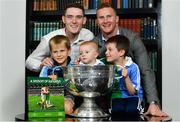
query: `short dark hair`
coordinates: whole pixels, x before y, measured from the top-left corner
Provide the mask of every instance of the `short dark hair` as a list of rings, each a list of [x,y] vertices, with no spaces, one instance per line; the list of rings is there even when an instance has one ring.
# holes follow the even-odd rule
[[[115,35],[117,36],[113,36],[106,41],[105,43],[106,45],[110,43],[112,43],[116,44],[116,47],[118,51],[123,49],[124,51],[125,49],[125,56],[127,56],[130,46],[130,42],[128,38],[126,36],[120,35]]]
[[[64,16],[68,8],[77,8],[82,10],[83,13],[83,17],[85,13],[84,7],[80,4],[76,3],[72,3],[70,4],[69,4],[65,7],[63,15],[64,13]]]
[[[97,15],[97,11],[104,8],[112,8],[116,15],[117,15],[115,8],[112,7],[111,4],[107,3],[104,3],[100,4],[100,5],[97,9],[96,13]]]

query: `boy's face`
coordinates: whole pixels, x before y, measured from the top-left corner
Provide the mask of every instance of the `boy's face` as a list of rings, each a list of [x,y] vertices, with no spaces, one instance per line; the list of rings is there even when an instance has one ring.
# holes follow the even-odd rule
[[[86,18],[83,16],[83,12],[82,10],[78,8],[75,8],[71,7],[73,8],[68,8],[64,16],[62,16],[63,23],[65,24],[65,27],[68,32],[74,34],[78,34],[80,31],[82,27],[86,22]]]
[[[107,49],[105,53],[106,57],[106,59],[109,63],[110,62],[114,64],[117,64],[119,60],[122,55],[121,50],[119,52],[117,48],[116,49],[116,44],[112,43],[108,43],[107,45],[106,43],[106,49]]]
[[[96,61],[97,55],[98,57],[98,52],[96,51],[92,45],[81,45],[79,49],[80,54],[80,58],[81,62],[83,62],[85,64],[92,64],[93,65]]]
[[[60,64],[58,65],[65,66],[67,65],[67,59],[70,53],[70,51],[71,50],[67,49],[66,45],[62,43],[63,44],[53,44],[51,45],[52,49],[51,51],[51,55],[54,60]]]

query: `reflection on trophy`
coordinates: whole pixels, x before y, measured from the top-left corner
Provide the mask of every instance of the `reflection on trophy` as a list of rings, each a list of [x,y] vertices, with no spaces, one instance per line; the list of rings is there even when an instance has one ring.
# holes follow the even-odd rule
[[[97,97],[105,94],[109,91],[111,90],[113,83],[114,71],[114,67],[111,65],[108,66],[82,66],[68,67],[64,68],[64,78],[67,82],[66,86],[69,91],[74,95],[83,97],[83,102],[80,107],[76,109],[72,116],[79,117],[107,117],[110,115],[106,113],[100,108],[99,108],[95,102],[95,97]]]

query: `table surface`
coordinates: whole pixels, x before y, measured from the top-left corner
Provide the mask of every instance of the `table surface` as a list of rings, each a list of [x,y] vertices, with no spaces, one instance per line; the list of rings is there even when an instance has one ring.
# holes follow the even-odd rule
[[[172,118],[170,117],[160,117],[146,116],[134,117],[136,118],[130,117],[126,117],[112,118],[111,116],[106,118],[76,118],[68,116],[66,116],[65,121],[161,121],[163,122],[172,121]],[[16,114],[15,121],[26,121],[25,118],[25,114],[18,114],[17,116]],[[52,118],[52,120],[61,120],[59,119],[63,120],[60,118]],[[51,120],[51,118],[42,118],[45,120]]]

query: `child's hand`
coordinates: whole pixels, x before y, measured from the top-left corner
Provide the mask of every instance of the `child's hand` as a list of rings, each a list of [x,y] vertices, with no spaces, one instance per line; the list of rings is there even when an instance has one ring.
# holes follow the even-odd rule
[[[50,80],[56,80],[57,79],[57,75],[53,75],[55,74],[47,76],[52,79]]]
[[[128,76],[128,71],[127,70],[124,66],[118,65],[117,66],[122,69],[122,76],[125,78],[129,77]]]
[[[64,105],[65,109],[65,113],[68,114],[74,113],[73,112],[74,102],[70,99],[72,98],[65,98]]]
[[[125,78],[129,77],[128,76],[128,72],[126,68],[124,66],[122,69],[122,76]]]
[[[79,65],[80,63],[80,58],[78,57],[79,58],[75,59],[74,63],[75,65]]]

